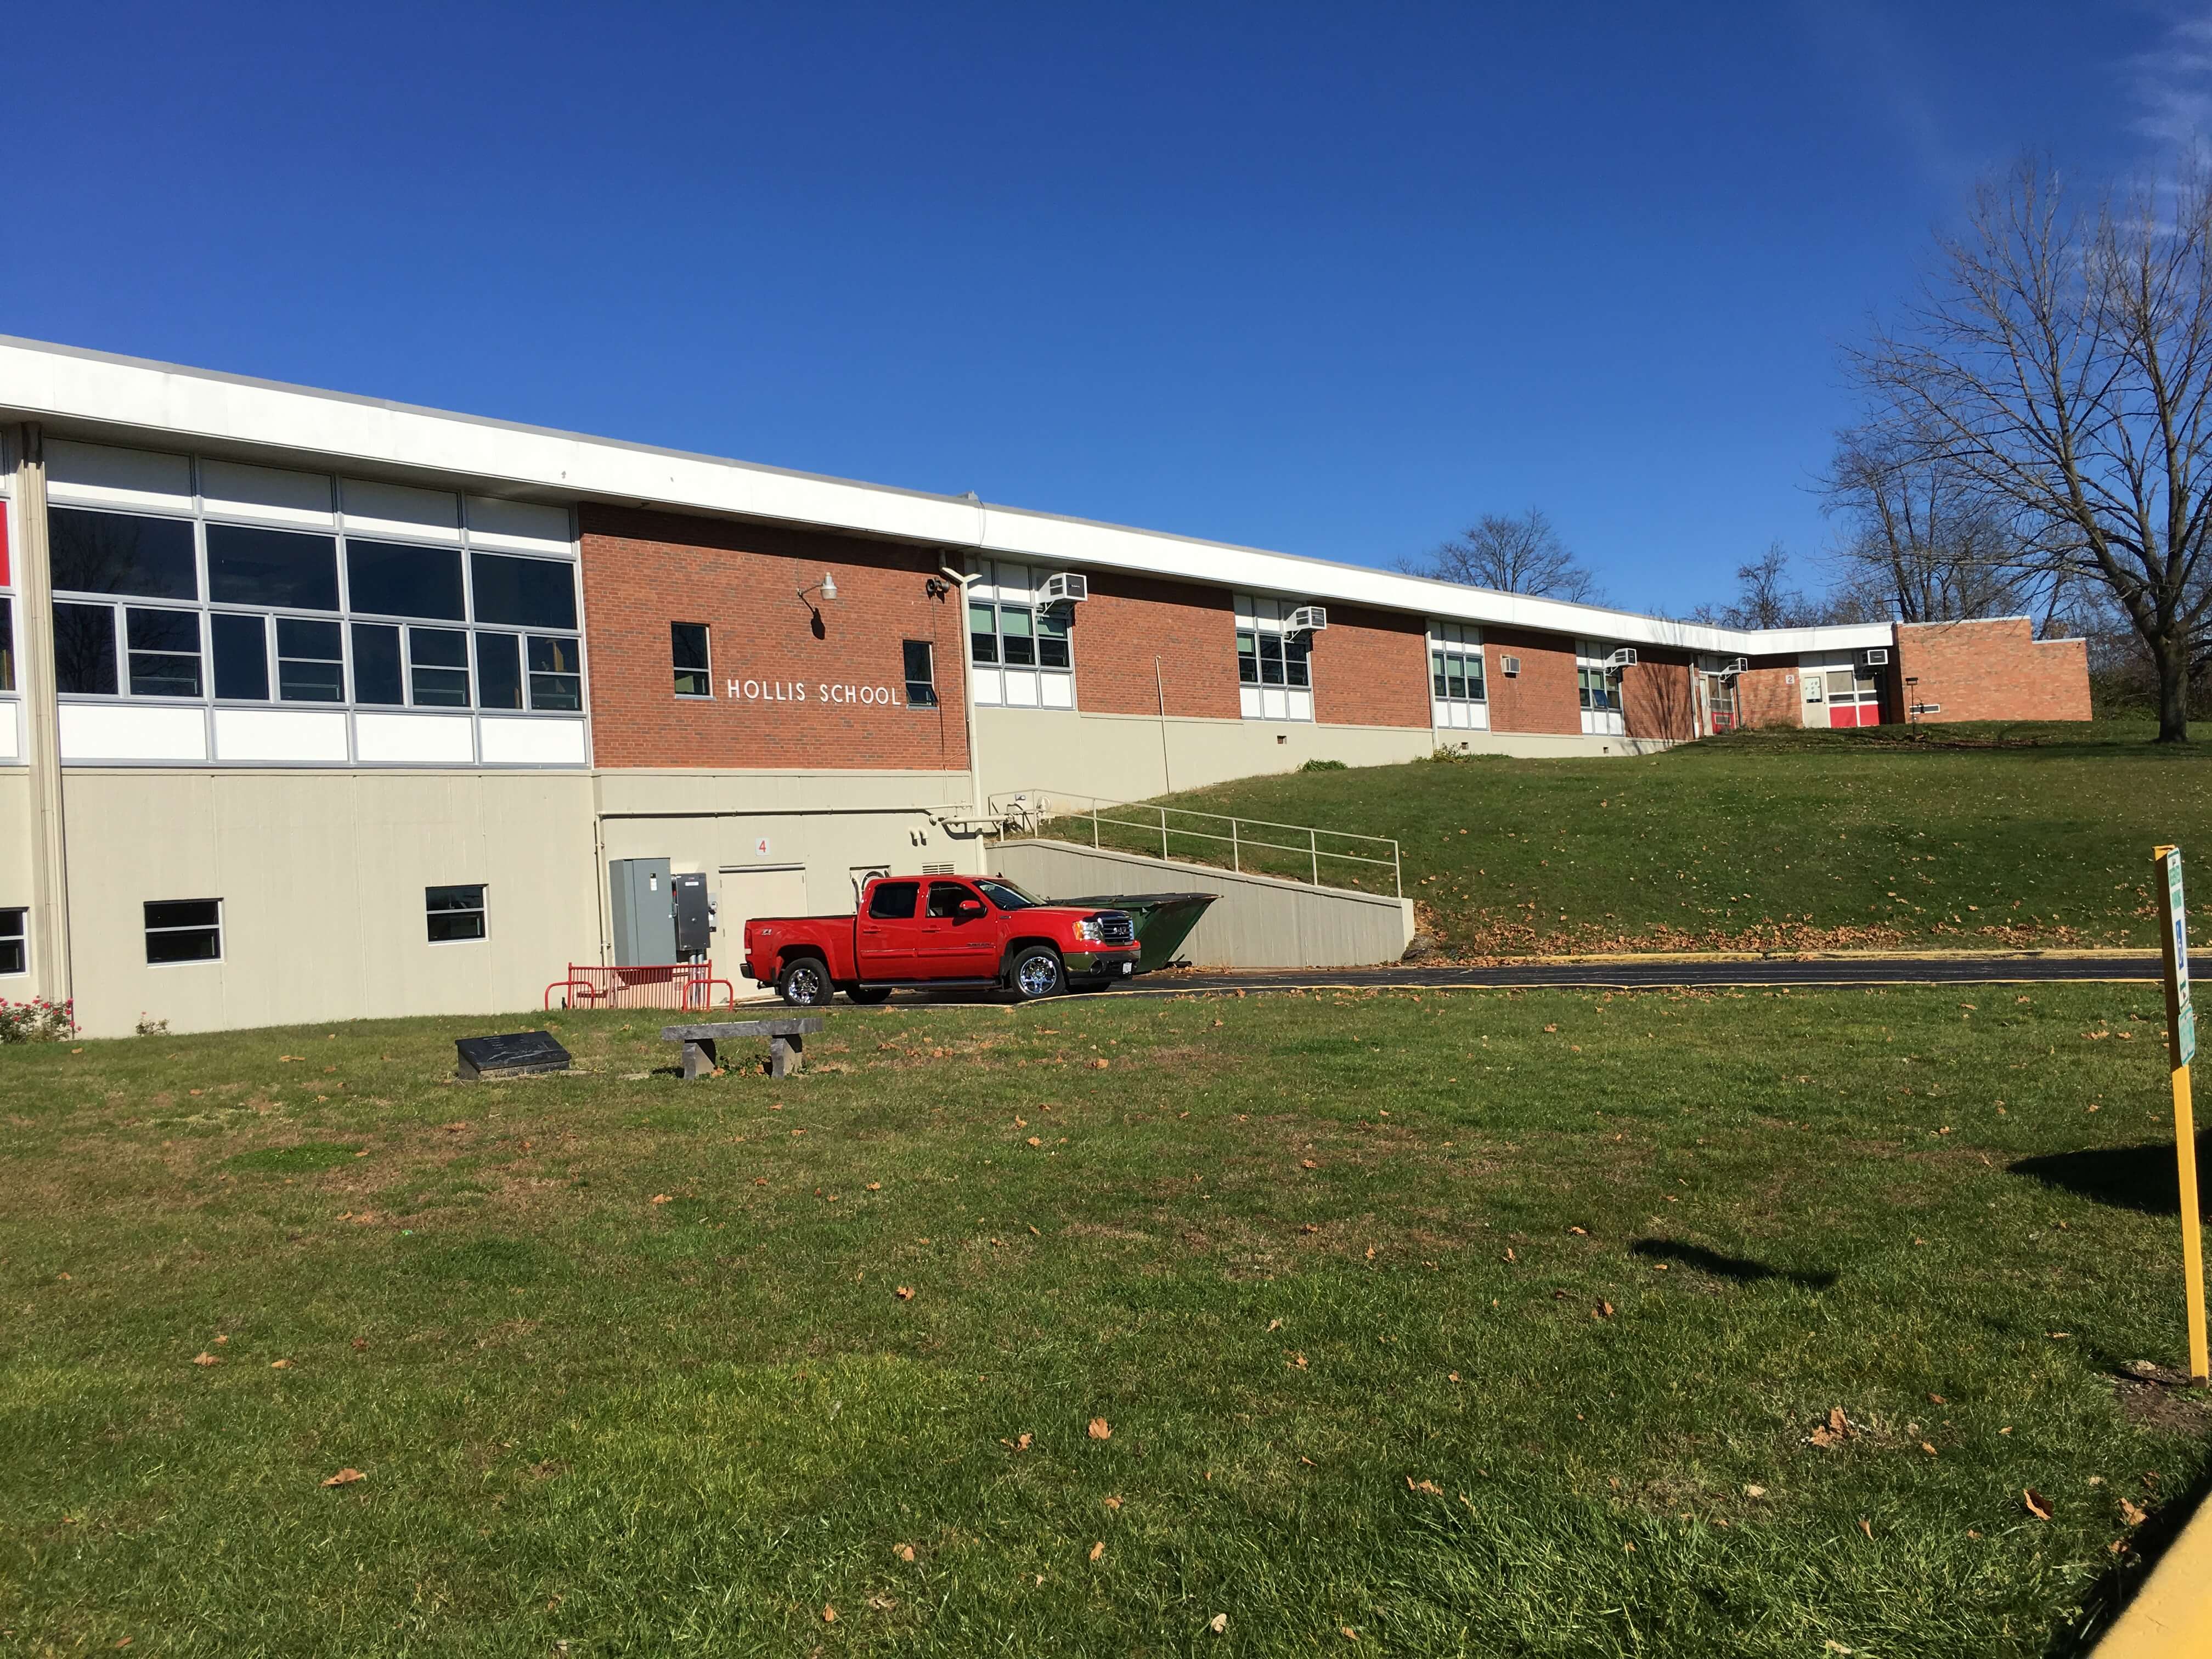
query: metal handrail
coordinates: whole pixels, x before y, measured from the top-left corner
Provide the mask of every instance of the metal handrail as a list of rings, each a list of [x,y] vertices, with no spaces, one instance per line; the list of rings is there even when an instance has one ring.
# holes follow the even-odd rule
[[[1133,803],[1082,794],[1028,789],[991,797],[989,805],[1002,840],[1008,825],[1019,825],[1028,834],[1053,819],[1089,818],[1094,848],[1101,847],[1101,826],[1133,829],[1159,835],[1163,859],[1170,858],[1170,837],[1222,842],[1230,849],[1232,870],[1241,873],[1243,858],[1249,849],[1306,854],[1312,884],[1321,885],[1321,862],[1325,859],[1391,870],[1394,896],[1402,897],[1401,849],[1396,839],[1152,804]],[[1389,849],[1387,857],[1321,848],[1320,838],[1323,836]],[[1305,838],[1303,845],[1255,837],[1245,833],[1248,829],[1285,830]],[[1170,817],[1228,824],[1228,833],[1170,824]],[[1141,812],[1144,819],[1112,816],[1115,812]]]

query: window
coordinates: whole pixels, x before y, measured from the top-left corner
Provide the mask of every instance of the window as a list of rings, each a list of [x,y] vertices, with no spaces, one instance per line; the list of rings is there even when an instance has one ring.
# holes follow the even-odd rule
[[[27,911],[21,908],[0,909],[0,975],[20,975],[27,972]]]
[[[1286,631],[1283,622],[1297,606],[1290,601],[1240,594],[1234,596],[1241,709],[1246,718],[1310,720],[1313,718],[1310,684],[1310,635]]]
[[[472,552],[470,561],[476,621],[530,629],[573,630],[577,627],[574,568],[567,562]]]
[[[356,540],[349,538],[346,550],[349,607],[353,611],[397,617],[459,621],[465,618],[459,550]]]
[[[354,656],[355,702],[364,704],[397,706],[405,703],[400,665],[400,629],[393,625],[355,623],[350,629]]]
[[[1045,573],[1042,568],[1000,560],[971,561],[981,579],[969,587],[969,625],[976,702],[981,704],[1072,708],[1074,705],[1072,656],[1073,603],[1039,605],[1036,592]],[[933,673],[931,699],[924,706],[935,706]]]
[[[210,597],[215,603],[335,611],[340,608],[336,538],[212,523],[206,528]]]
[[[47,510],[52,587],[55,591],[187,600],[198,599],[193,524],[190,521],[57,507]]]
[[[1458,623],[1432,621],[1428,627],[1427,642],[1431,671],[1433,724],[1437,728],[1487,729],[1487,717],[1483,650],[1479,629]]]
[[[12,602],[7,596],[0,595],[0,692],[10,692],[16,690],[12,611]]]
[[[459,630],[411,627],[408,629],[410,700],[416,706],[466,708],[470,705],[467,634]]]
[[[187,901],[149,902],[143,904],[147,961],[151,966],[217,960],[221,958],[221,899],[198,899]]]
[[[993,878],[981,878],[976,884],[1001,911],[1014,911],[1036,906],[1039,902],[1012,883]]]
[[[210,617],[215,690],[218,699],[266,701],[269,696],[268,623],[264,617],[218,612]]]
[[[135,696],[198,697],[202,688],[199,613],[130,607],[125,611],[130,690]]]
[[[538,711],[574,712],[581,709],[580,642],[573,639],[532,636],[528,640],[530,701],[532,709]]]
[[[908,640],[902,642],[907,704],[915,708],[935,708],[939,701],[934,684],[933,643],[927,641]]]
[[[484,709],[520,710],[525,706],[520,640],[515,635],[478,633],[476,642],[478,705]]]
[[[913,881],[879,882],[873,890],[868,904],[868,915],[872,919],[890,920],[911,920],[915,915],[920,884]]]
[[[963,884],[955,882],[934,881],[930,886],[926,914],[932,919],[956,919],[963,902],[981,902],[973,890]]]
[[[1617,671],[1607,668],[1607,660],[1614,647],[1601,642],[1577,641],[1577,676],[1581,730],[1588,735],[1622,735],[1625,730]]]
[[[484,939],[487,935],[485,886],[480,884],[434,886],[425,889],[428,939],[432,945]]]
[[[675,696],[680,696],[712,697],[709,627],[703,623],[672,623],[672,649]]]
[[[118,666],[113,607],[57,601],[54,606],[56,678],[59,692],[113,695],[118,691]]]
[[[337,622],[287,617],[276,618],[279,696],[283,702],[343,702],[344,695],[342,630]]]

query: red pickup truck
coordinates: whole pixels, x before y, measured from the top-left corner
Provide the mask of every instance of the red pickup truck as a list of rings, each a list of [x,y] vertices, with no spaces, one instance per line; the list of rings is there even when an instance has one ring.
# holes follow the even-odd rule
[[[877,877],[866,883],[855,915],[750,919],[744,931],[744,974],[798,1006],[819,1006],[838,989],[857,1003],[879,1003],[895,988],[1005,988],[1027,1001],[1068,989],[1109,985],[1133,976],[1140,951],[1132,917],[1124,911],[1042,902],[999,878]]]

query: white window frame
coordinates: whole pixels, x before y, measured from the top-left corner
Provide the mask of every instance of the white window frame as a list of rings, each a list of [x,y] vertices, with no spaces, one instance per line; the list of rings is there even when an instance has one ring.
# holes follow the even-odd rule
[[[1488,730],[1487,678],[1480,629],[1474,624],[1431,618],[1428,625],[1426,650],[1434,730]],[[1449,689],[1455,678],[1465,689],[1455,696]],[[1462,672],[1456,678],[1450,672],[1455,660]]]
[[[426,942],[431,949],[483,945],[489,941],[489,884],[481,881],[425,884]],[[475,915],[481,920],[482,931],[473,936],[441,940],[427,937],[431,919],[438,915]],[[430,908],[430,896],[435,891],[471,888],[475,890],[478,899],[476,906],[438,910]]]
[[[10,969],[0,964],[0,979],[27,976],[32,968],[27,906],[0,907],[0,919],[15,918],[17,931],[13,933],[0,932],[0,945],[13,941],[20,950],[23,965],[18,969]]]
[[[210,899],[142,901],[142,923],[147,904],[155,903],[189,903],[212,902],[216,908],[216,919],[213,926],[217,950],[212,957],[195,957],[170,962],[154,962],[149,956],[145,964],[150,969],[188,969],[220,965],[227,957],[227,902],[222,896]],[[199,933],[206,930],[205,923],[160,927],[142,924],[142,937],[148,944],[155,934]]]
[[[1243,719],[1281,722],[1315,723],[1310,634],[1297,641],[1297,656],[1293,659],[1291,633],[1285,621],[1304,601],[1239,592],[1232,595],[1240,707]],[[1265,679],[1269,641],[1274,641],[1282,659],[1283,682],[1274,684]],[[1246,656],[1250,655],[1257,680],[1248,681],[1243,676]],[[1243,648],[1249,636],[1255,649],[1249,653]],[[1292,684],[1294,673],[1304,680],[1304,684]]]
[[[4,656],[14,671],[14,685],[0,685],[0,767],[27,765],[27,733],[22,710],[21,644],[21,608],[15,573],[21,556],[21,538],[11,498],[0,494],[0,545],[6,548],[6,568],[0,574],[0,656]]]
[[[969,557],[965,568],[981,579],[969,584],[963,623],[967,663],[977,705],[1067,711],[1075,710],[1075,615],[1079,607],[1066,602],[1048,607],[1038,600],[1037,592],[1050,569],[1009,560]],[[1005,618],[1009,612],[1028,617],[1035,661],[1029,665],[1008,665],[1005,660]],[[1042,621],[1048,614],[1064,625],[1068,661],[1065,667],[1044,665]],[[980,631],[975,626],[975,612],[990,607],[994,661],[979,661],[975,643]]]
[[[713,624],[703,622],[688,622],[672,617],[672,691],[676,699],[688,701],[713,701],[713,663],[714,658]],[[702,670],[679,669],[674,660],[673,629],[678,627],[699,628],[705,638],[707,664]],[[707,690],[702,692],[690,692],[674,690],[674,675],[678,673],[702,673]]]
[[[1620,704],[1620,684],[1618,673],[1607,671],[1606,662],[1616,647],[1601,642],[1577,640],[1577,696],[1582,732],[1586,735],[1625,736],[1625,718]],[[1600,708],[1593,701],[1594,696],[1601,690],[1605,706]]]

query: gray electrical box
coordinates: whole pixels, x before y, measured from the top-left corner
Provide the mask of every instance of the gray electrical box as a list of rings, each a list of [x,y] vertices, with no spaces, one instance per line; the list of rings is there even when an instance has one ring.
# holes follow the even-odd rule
[[[672,877],[672,909],[676,959],[686,961],[706,957],[711,950],[714,906],[707,890],[707,878],[701,872],[680,872]]]
[[[616,965],[671,964],[678,961],[672,892],[671,862],[667,858],[615,860],[610,861],[610,896]]]

